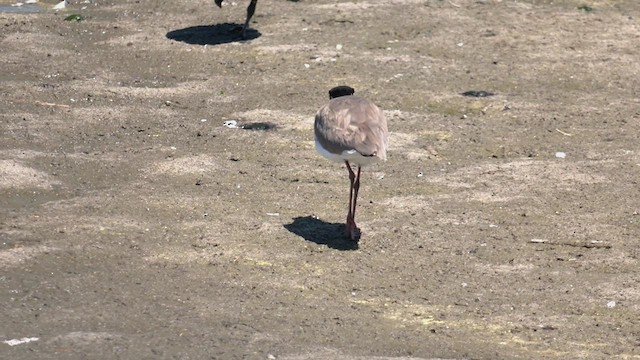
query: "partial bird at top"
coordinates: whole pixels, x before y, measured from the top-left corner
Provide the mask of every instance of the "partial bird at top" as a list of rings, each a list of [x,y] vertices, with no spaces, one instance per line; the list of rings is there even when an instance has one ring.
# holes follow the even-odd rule
[[[245,39],[246,37],[246,30],[253,15],[254,15],[257,3],[257,0],[251,0],[248,7],[247,8],[247,13],[245,23],[242,29],[241,34],[242,38]],[[221,8],[222,6],[222,2],[225,0],[214,0],[215,4],[219,7]]]

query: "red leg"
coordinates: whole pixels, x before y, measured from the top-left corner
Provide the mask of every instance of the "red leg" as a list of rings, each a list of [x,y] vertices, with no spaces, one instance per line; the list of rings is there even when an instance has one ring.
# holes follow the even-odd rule
[[[360,178],[361,168],[362,167],[358,166],[357,177],[356,175],[355,180],[353,185],[353,189],[354,195],[353,193],[352,208],[351,212],[352,216],[352,220],[354,224],[354,228],[355,226],[355,214],[357,201],[358,193],[360,185]]]
[[[257,0],[251,0],[251,1],[247,9],[247,15],[245,23],[243,28],[242,29],[242,39],[246,38],[246,29],[248,28],[249,24],[250,21],[255,12],[256,7],[257,3]]]
[[[350,184],[350,190],[349,207],[346,224],[345,232],[346,237],[354,241],[358,241],[358,231],[359,231],[355,222],[355,214],[357,199],[360,183],[361,166],[358,166],[357,176],[354,172],[347,160],[345,163],[349,172]]]
[[[361,168],[362,167],[358,166],[358,171],[353,184],[353,197],[351,203],[351,227],[349,237],[352,241],[358,241],[359,235],[359,230],[357,227],[355,220],[355,215],[358,193],[360,185],[360,178]]]
[[[356,177],[348,161],[344,160],[349,173],[350,185],[349,206],[345,229],[345,235],[349,238],[353,238],[353,228],[355,227],[353,209],[354,182]]]

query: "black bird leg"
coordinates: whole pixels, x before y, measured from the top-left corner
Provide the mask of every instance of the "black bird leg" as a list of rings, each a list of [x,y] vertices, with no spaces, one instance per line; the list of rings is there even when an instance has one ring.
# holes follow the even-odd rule
[[[247,10],[246,20],[241,32],[241,35],[244,40],[246,37],[246,29],[248,28],[249,24],[249,23],[255,12],[257,4],[257,0],[251,0]],[[215,4],[219,7],[221,7],[224,0],[214,0]]]
[[[251,0],[251,1],[247,9],[247,15],[246,20],[244,26],[242,30],[242,39],[246,38],[245,36],[246,30],[248,27],[249,23],[255,12],[257,4],[257,0]]]

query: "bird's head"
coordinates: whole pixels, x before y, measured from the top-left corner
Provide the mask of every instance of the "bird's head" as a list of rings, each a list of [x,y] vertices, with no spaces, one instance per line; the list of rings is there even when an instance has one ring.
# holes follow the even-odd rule
[[[344,85],[342,86],[338,86],[333,88],[329,90],[329,95],[330,99],[336,98],[338,97],[352,95],[355,93],[355,89],[349,86]]]

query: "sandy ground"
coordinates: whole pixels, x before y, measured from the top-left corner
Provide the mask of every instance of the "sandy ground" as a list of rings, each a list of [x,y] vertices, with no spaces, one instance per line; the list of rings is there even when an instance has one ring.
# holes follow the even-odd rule
[[[532,359],[640,359],[640,149],[640,3],[634,0],[361,0],[261,0],[247,42],[230,31],[244,20],[246,1],[219,9],[209,0],[73,0],[65,11],[54,12],[51,0],[36,13],[0,13],[0,93],[0,358],[7,359]],[[364,169],[357,220],[363,235],[357,246],[341,238],[348,200],[348,181],[345,167],[316,155],[312,135],[313,114],[327,99],[328,88],[347,83],[385,110],[391,132],[389,161]],[[222,125],[227,121],[276,124],[270,131],[234,129]],[[494,92],[491,97],[468,97],[460,94],[470,90]],[[64,21],[71,14],[82,14],[84,21]]]

